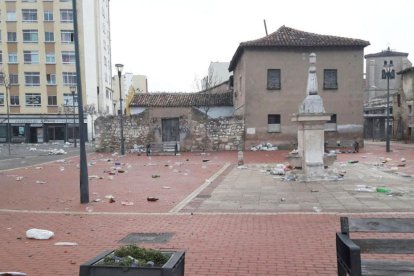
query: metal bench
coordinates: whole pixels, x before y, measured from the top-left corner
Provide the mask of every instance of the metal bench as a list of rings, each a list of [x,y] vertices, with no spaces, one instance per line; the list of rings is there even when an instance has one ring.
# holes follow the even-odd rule
[[[348,275],[352,276],[367,275],[388,275],[392,276],[403,275],[414,275],[414,261],[404,261],[388,259],[383,255],[396,254],[414,254],[414,239],[402,239],[396,238],[394,234],[389,235],[388,233],[414,233],[414,218],[355,218],[341,217],[341,232],[336,234],[337,267],[339,276],[343,276]],[[363,236],[369,238],[351,238],[350,233],[364,233]],[[361,254],[384,254],[379,257],[374,255],[368,259],[361,258]],[[388,235],[390,239],[386,238]]]
[[[172,142],[152,143],[151,142],[148,146],[147,144],[147,155],[165,155],[172,154],[176,155],[178,151],[179,146],[179,142],[173,141]]]

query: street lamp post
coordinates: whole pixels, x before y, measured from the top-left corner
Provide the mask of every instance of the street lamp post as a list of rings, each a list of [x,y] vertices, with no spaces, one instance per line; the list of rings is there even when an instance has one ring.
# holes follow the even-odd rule
[[[9,81],[8,81],[5,73],[1,72],[0,73],[0,77],[1,77],[3,81],[3,85],[5,86],[6,94],[5,93],[6,103],[7,122],[6,133],[6,139],[8,143],[8,151],[9,157],[11,154],[11,150],[10,145],[11,141],[10,128],[9,101],[9,91],[10,85]]]
[[[116,67],[118,72],[119,88],[120,100],[119,98],[120,108],[120,120],[121,138],[121,155],[124,155],[125,153],[124,143],[123,128],[123,115],[122,100],[121,81],[122,70],[124,65],[122,64],[115,64],[115,68]]]
[[[386,152],[390,152],[390,123],[390,101],[389,96],[390,98],[390,93],[389,80],[394,77],[393,62],[394,61],[390,60],[389,64],[388,65],[387,61],[384,61],[383,71],[385,74],[387,81],[387,95],[386,114]]]
[[[76,119],[75,104],[74,95],[75,97],[76,86],[70,86],[70,90],[72,95],[72,99],[73,115],[73,126],[72,131],[74,142],[74,147],[77,148],[76,130]]]
[[[81,204],[89,203],[89,188],[88,175],[87,160],[85,144],[86,136],[84,126],[84,120],[83,105],[81,73],[80,56],[79,41],[77,11],[77,0],[72,0],[73,18],[73,25],[74,29],[73,36],[75,47],[76,68],[77,84],[78,102],[79,126],[80,161],[80,200]]]

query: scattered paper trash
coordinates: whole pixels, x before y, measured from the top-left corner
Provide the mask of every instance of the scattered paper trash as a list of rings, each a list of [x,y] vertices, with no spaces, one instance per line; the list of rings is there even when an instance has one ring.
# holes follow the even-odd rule
[[[23,180],[24,177],[22,176],[18,176],[17,178],[16,176],[16,181],[20,181]]]
[[[63,167],[61,167],[59,168],[62,173],[65,169],[64,167]]]
[[[130,206],[134,205],[134,202],[128,201],[122,201],[121,204],[125,206]]]
[[[172,188],[168,186],[164,186],[161,188],[166,189],[170,189]]]
[[[37,179],[36,184],[46,184],[46,181],[42,181],[38,180]]]
[[[159,178],[161,176],[157,174],[154,175],[152,175],[152,178]]]
[[[41,240],[44,240],[52,238],[54,236],[54,232],[48,230],[40,229],[33,228],[26,231],[26,237],[29,238]]]
[[[318,212],[317,213],[321,212],[321,208],[319,207],[315,207],[317,206],[313,207],[314,212]]]
[[[90,179],[100,179],[100,177],[96,175],[91,175],[87,177]]]
[[[89,213],[93,212],[93,207],[91,206],[87,206],[85,209],[85,211]]]
[[[360,162],[357,160],[351,160],[347,162],[350,164],[354,164]]]
[[[0,276],[25,276],[28,274],[21,272],[0,272]]]
[[[402,162],[406,162],[406,159],[405,158],[401,158],[400,161]]]
[[[78,244],[79,243],[71,242],[58,242],[54,243],[54,245],[59,246],[77,246]]]
[[[376,188],[371,186],[365,185],[356,185],[356,187],[355,191],[362,192],[375,192],[376,190]]]
[[[43,167],[36,167],[35,169],[39,170],[43,169]]]
[[[52,149],[54,150],[50,150],[48,154],[51,155],[64,155],[68,153],[62,149]]]

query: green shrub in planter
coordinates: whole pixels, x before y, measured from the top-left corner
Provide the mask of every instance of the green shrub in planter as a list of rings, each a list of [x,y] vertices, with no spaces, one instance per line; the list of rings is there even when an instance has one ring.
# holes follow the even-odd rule
[[[184,275],[184,265],[185,253],[181,252],[161,251],[150,249],[141,248],[134,245],[125,245],[114,251],[108,251],[87,262],[80,267],[80,276],[124,276],[128,275],[163,276],[180,276]]]

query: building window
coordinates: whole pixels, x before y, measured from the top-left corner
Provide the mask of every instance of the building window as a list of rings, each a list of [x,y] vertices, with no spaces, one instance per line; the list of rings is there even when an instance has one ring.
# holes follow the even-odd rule
[[[17,54],[16,52],[12,52],[8,54],[8,61],[9,59],[8,63],[11,64],[16,64],[18,63]]]
[[[17,42],[17,33],[15,32],[7,32],[7,41],[10,42]]]
[[[23,41],[27,43],[37,43],[38,41],[38,31],[36,30],[23,30]]]
[[[4,93],[0,93],[0,105],[3,106],[4,104]]]
[[[70,23],[73,22],[73,10],[71,9],[62,9],[61,8],[60,13],[61,22],[66,22]]]
[[[64,43],[73,43],[73,31],[62,30],[61,33],[61,42]]]
[[[46,76],[48,86],[49,85],[56,85],[56,74],[48,74]]]
[[[397,106],[400,107],[401,107],[401,95],[399,94],[397,94]]]
[[[19,96],[10,96],[10,105],[17,106],[19,106],[20,105],[19,100]]]
[[[408,105],[408,114],[411,115],[412,115],[412,105]]]
[[[16,15],[16,11],[7,11],[6,14],[6,21],[16,21],[17,19]]]
[[[54,39],[54,32],[45,32],[45,42],[52,42],[56,41]]]
[[[72,86],[77,84],[77,77],[76,73],[70,72],[63,72],[63,84],[66,86]]]
[[[281,115],[279,114],[269,114],[268,117],[268,132],[281,132],[281,124],[280,126],[281,119]]]
[[[332,114],[330,120],[325,123],[325,131],[337,131],[337,114]]]
[[[24,63],[27,64],[39,64],[39,55],[38,51],[24,51]]]
[[[38,72],[25,72],[25,85],[28,86],[40,86],[40,73]]]
[[[22,12],[22,18],[23,22],[36,22],[38,20],[37,15],[37,10],[35,9],[23,9]]]
[[[54,64],[56,63],[55,58],[55,54],[53,53],[46,53],[46,64]]]
[[[279,69],[268,69],[267,74],[267,89],[270,90],[280,90],[281,88],[281,70]]]
[[[54,19],[53,15],[53,11],[47,10],[48,11],[44,11],[44,21],[53,21]]]
[[[325,69],[324,72],[324,89],[338,89],[337,74],[337,70],[335,69]]]
[[[18,74],[10,74],[9,77],[9,81],[10,85],[18,85],[19,81],[18,83]]]
[[[66,106],[78,106],[77,94],[76,93],[73,97],[72,94],[66,93],[64,93],[64,102]]]
[[[33,3],[37,2],[37,0],[22,0],[22,2]]]
[[[48,96],[48,105],[51,106],[56,106],[57,104],[57,96]]]
[[[75,57],[75,52],[73,51],[63,51],[62,54],[62,62],[66,64],[74,64],[76,60]]]
[[[0,52],[0,64],[2,64],[3,63],[2,52],[1,50]]]
[[[26,92],[25,99],[26,106],[39,107],[41,106],[41,94],[39,93],[27,93]]]

